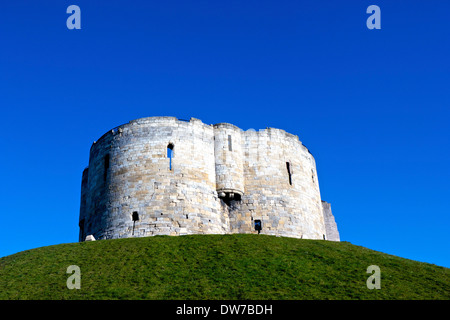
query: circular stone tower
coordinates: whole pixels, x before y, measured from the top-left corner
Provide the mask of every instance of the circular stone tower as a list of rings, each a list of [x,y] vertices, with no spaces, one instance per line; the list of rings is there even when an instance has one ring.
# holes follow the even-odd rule
[[[79,240],[83,242],[88,235],[93,235],[95,239],[105,239],[159,235],[248,233],[259,233],[310,239],[328,239],[327,232],[336,240],[337,228],[328,205],[325,216],[321,200],[314,158],[296,137],[279,129],[252,130],[244,131],[233,125],[224,123],[209,126],[192,117],[190,121],[180,120],[173,117],[152,117],[135,120],[109,131],[91,145],[89,165],[83,172],[79,224],[80,229]]]

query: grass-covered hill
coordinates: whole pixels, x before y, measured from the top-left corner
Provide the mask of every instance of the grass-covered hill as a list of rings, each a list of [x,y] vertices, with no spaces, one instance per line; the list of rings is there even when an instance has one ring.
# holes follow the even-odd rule
[[[333,242],[317,240],[305,240],[262,235],[238,235],[156,236],[152,237],[63,244],[23,251],[0,259],[0,299],[174,299],[219,300],[312,299],[450,299],[450,269],[405,259],[371,250],[345,242]],[[368,290],[366,283],[368,276],[367,267],[371,265],[378,265],[381,271],[381,289]],[[71,274],[66,273],[69,265],[78,265],[81,271],[81,288],[69,290],[66,283]]]

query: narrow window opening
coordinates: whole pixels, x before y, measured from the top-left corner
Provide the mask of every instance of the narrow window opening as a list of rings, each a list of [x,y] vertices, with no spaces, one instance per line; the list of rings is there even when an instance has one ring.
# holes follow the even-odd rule
[[[257,230],[259,235],[262,228],[261,220],[254,220],[254,225],[256,232]]]
[[[289,184],[292,185],[292,180],[291,167],[290,162],[286,162],[286,166],[288,174],[289,180]]]
[[[139,220],[139,215],[137,211],[135,211],[132,213],[133,227],[132,235],[134,235],[135,223],[135,222]]]
[[[228,147],[229,151],[232,151],[232,140],[231,135],[228,135]]]
[[[104,182],[106,182],[107,178],[108,171],[110,164],[110,156],[108,153],[106,156],[105,154],[104,161]]]
[[[171,143],[169,143],[167,147],[167,158],[169,158],[169,170],[172,170],[172,163],[173,151],[174,145]]]
[[[313,169],[311,169],[312,175],[312,182],[315,183],[315,174]]]

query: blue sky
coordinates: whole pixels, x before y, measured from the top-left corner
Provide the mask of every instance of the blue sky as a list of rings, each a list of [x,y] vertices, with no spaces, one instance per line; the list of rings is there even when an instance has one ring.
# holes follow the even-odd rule
[[[297,135],[315,156],[322,198],[331,203],[342,240],[398,256],[450,267],[449,243],[450,145],[450,28],[448,22],[450,1],[400,1],[233,1],[41,1],[7,0],[0,4],[0,99],[2,136],[0,140],[2,179],[0,186],[1,210],[0,256],[38,247],[77,241],[81,172],[87,166],[90,145],[109,129],[137,118],[151,116],[173,116],[184,119],[195,117],[206,123],[230,122],[243,129],[280,128]],[[66,28],[67,7],[73,3],[81,8],[81,31]],[[373,3],[381,8],[381,30],[368,30],[366,8]]]

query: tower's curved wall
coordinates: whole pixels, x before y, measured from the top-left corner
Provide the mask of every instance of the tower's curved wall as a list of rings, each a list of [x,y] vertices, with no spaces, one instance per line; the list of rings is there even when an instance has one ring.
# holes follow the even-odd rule
[[[230,124],[207,125],[196,119],[184,121],[171,117],[150,117],[132,121],[108,132],[92,145],[90,152],[89,167],[83,172],[80,212],[80,242],[90,234],[99,239],[160,235],[245,233],[256,233],[254,224],[257,219],[262,223],[261,233],[301,238],[322,239],[327,237],[314,158],[302,144],[297,137],[279,129],[252,130],[244,131]],[[169,145],[173,152],[168,154]]]
[[[234,210],[230,219],[231,231],[239,233],[253,230],[254,220],[261,220],[263,233],[270,234],[312,239],[322,239],[326,236],[319,188],[316,171],[315,160],[306,148],[301,143],[297,137],[279,129],[270,128],[259,131],[245,131],[243,141],[243,149],[246,156],[244,164],[245,172],[245,193],[238,210]]]
[[[194,233],[226,233],[227,222],[221,212],[221,203],[214,191],[216,184],[215,177],[213,128],[196,119],[186,122],[169,117],[155,117],[135,120],[106,134],[92,146],[90,155],[87,200],[84,216],[84,234],[80,236],[81,241],[85,235],[92,234],[96,238],[117,238],[135,236],[148,236],[158,234],[172,235]],[[167,150],[170,143],[173,147],[171,168]]]

